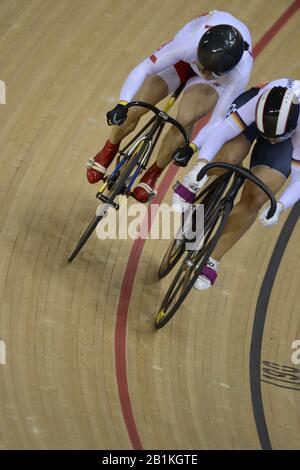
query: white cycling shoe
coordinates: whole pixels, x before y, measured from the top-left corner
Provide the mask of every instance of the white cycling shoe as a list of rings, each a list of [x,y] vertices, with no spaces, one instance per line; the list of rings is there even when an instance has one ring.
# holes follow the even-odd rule
[[[194,203],[196,194],[199,190],[206,182],[208,178],[206,174],[200,181],[197,181],[197,177],[200,170],[207,164],[203,162],[198,162],[187,175],[183,178],[183,183],[177,182],[174,187],[173,200],[173,207],[176,212],[184,212]]]
[[[218,269],[219,265],[219,262],[210,257],[205,267],[203,268],[202,273],[197,279],[194,285],[194,288],[200,291],[206,290],[210,288],[215,282],[217,278]]]

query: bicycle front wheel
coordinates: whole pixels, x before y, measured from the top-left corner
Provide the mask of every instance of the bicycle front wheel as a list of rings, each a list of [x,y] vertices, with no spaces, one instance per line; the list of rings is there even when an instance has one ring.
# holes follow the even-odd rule
[[[149,145],[144,141],[140,148],[132,156],[124,166],[120,172],[119,178],[116,181],[111,190],[105,203],[107,207],[111,206],[117,196],[123,193],[126,185],[126,181],[129,176],[132,172],[134,168],[145,155],[149,150]],[[67,261],[72,262],[81,250],[88,240],[96,228],[99,223],[106,214],[105,208],[102,215],[95,215],[82,235],[69,256]]]
[[[155,320],[155,325],[156,329],[160,329],[168,323],[180,307],[192,288],[197,278],[201,273],[216,245],[223,231],[231,211],[231,204],[226,200],[224,204],[221,200],[220,204],[211,215],[210,220],[208,220],[206,225],[204,243],[201,249],[197,251],[189,252],[183,261],[168,290],[161,305]]]
[[[220,201],[223,196],[232,174],[228,173],[220,176],[203,189],[196,198],[195,203],[204,205],[204,211],[205,223],[209,219],[211,211]],[[158,277],[161,279],[168,275],[177,263],[184,253],[186,248],[186,239],[184,235],[179,239],[172,239],[164,256],[158,272]]]
[[[87,228],[84,232],[75,246],[73,250],[68,257],[68,262],[72,262],[78,254],[96,228],[98,224],[102,218],[102,216],[94,216],[89,224]]]

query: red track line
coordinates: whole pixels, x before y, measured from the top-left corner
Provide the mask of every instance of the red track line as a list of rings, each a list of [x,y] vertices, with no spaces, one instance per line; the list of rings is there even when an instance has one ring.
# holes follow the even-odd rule
[[[116,373],[120,402],[124,420],[132,446],[135,450],[142,450],[143,448],[134,417],[129,393],[126,358],[126,329],[128,316],[128,312],[136,274],[140,257],[141,256],[145,240],[137,238],[134,242],[129,256],[121,288],[117,313],[117,318],[115,330],[115,339]],[[257,57],[300,6],[300,0],[295,0],[290,6],[265,34],[255,46],[253,50],[254,57]],[[159,187],[158,196],[152,201],[158,205],[163,199],[175,176],[178,170],[174,165],[171,165],[165,175]],[[196,126],[198,131],[205,123],[202,120],[200,126]]]
[[[278,32],[286,23],[296,12],[299,7],[300,9],[300,0],[295,0],[290,6],[282,15],[264,35],[258,42],[254,47],[253,52],[254,57],[257,57],[260,53],[268,44]]]
[[[139,261],[145,241],[146,240],[140,238],[134,241],[132,249],[130,253],[122,284],[117,313],[117,319],[115,333],[116,372],[121,406],[124,419],[133,448],[139,451],[143,449],[137,429],[132,410],[128,386],[126,359],[126,327],[128,315],[128,311],[132,292],[136,273]],[[159,193],[152,203],[160,204],[178,170],[174,165],[171,165],[164,178],[159,188]],[[150,222],[149,217],[143,223],[149,222],[148,230],[150,230],[153,219]],[[143,227],[139,230],[142,232]]]

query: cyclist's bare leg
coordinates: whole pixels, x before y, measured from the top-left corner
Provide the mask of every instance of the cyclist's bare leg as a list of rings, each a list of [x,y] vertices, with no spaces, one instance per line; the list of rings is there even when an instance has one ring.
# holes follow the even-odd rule
[[[251,147],[251,144],[245,135],[242,133],[238,135],[238,136],[224,144],[213,160],[213,162],[217,162],[228,163],[239,166],[243,164],[242,163],[247,156]],[[226,170],[216,168],[211,170],[207,173],[209,177],[205,185],[211,184],[217,177],[226,172]]]
[[[213,162],[222,162],[229,163],[235,165],[240,165],[246,157],[251,147],[251,144],[245,135],[242,133],[238,135],[238,136],[224,144],[213,160]],[[227,171],[226,170],[218,169],[213,169],[208,172],[208,176],[215,175],[219,175]]]
[[[268,199],[264,192],[255,185],[256,184],[249,182],[246,182],[242,192],[241,198],[239,202],[233,209],[226,225],[223,233],[216,247],[211,256],[215,260],[220,261],[224,254],[229,251],[252,225],[256,219],[259,210]],[[252,168],[252,172],[265,183],[267,184],[275,195],[282,187],[286,181],[286,177],[278,171],[266,166],[257,166]]]
[[[213,110],[219,98],[217,92],[210,86],[201,84],[192,86],[185,91],[180,102],[176,118],[179,123],[185,128],[189,135],[191,135],[194,124],[201,118]],[[171,162],[174,151],[179,147],[185,143],[182,135],[175,127],[171,127],[163,139],[158,155],[157,162],[158,167],[163,169]]]
[[[146,102],[155,105],[168,95],[168,87],[165,81],[159,75],[151,75],[145,79],[143,84],[133,99],[133,101],[138,100]],[[148,112],[143,108],[133,107],[128,110],[128,115],[126,121],[120,126],[113,126],[109,139],[112,144],[119,144],[122,140],[126,136],[135,129],[141,117]]]

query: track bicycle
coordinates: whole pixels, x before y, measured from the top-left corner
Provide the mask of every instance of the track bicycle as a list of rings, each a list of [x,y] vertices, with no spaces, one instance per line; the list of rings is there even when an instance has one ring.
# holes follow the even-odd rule
[[[131,196],[134,184],[141,173],[145,171],[151,156],[155,148],[166,123],[168,123],[176,127],[184,137],[185,144],[189,144],[189,139],[185,130],[181,124],[167,114],[174,104],[184,88],[185,84],[184,81],[170,97],[163,111],[153,105],[140,101],[135,101],[131,102],[126,105],[128,109],[135,106],[145,108],[153,112],[154,116],[150,120],[126,145],[123,149],[118,152],[116,166],[112,173],[104,179],[95,197],[102,202],[97,208],[96,213],[83,233],[68,257],[68,261],[72,262],[86,243],[97,227],[99,223],[107,214],[110,207],[118,211],[123,199]]]

